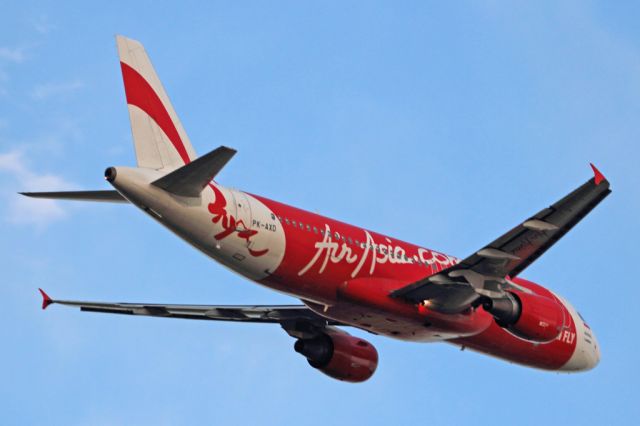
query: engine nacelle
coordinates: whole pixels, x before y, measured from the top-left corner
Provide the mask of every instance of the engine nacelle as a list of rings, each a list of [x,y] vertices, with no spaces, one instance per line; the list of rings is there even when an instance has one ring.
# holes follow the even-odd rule
[[[378,362],[378,352],[372,344],[362,339],[337,330],[327,330],[327,332],[311,339],[298,339],[293,347],[297,352],[305,356],[311,366],[331,377],[342,381],[353,382],[363,382],[370,378],[376,370]]]
[[[526,339],[539,342],[548,342],[554,340],[559,334],[564,324],[564,313],[562,307],[556,300],[543,296],[521,292],[508,292],[504,298],[496,299],[487,299],[483,304],[484,309],[491,313],[496,319],[498,324],[519,336]]]

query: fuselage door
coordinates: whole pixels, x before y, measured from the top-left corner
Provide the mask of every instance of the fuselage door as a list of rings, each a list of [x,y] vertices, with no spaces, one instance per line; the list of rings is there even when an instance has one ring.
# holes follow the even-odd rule
[[[236,214],[236,229],[240,234],[244,231],[250,231],[252,228],[252,215],[250,202],[247,196],[243,192],[237,191],[232,191],[235,206]]]

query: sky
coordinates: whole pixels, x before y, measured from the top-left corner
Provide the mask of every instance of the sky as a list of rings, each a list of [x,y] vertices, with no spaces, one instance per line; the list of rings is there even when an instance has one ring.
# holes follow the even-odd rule
[[[2,263],[0,326],[0,413],[5,424],[58,424],[71,425],[237,423],[320,425],[331,424],[489,424],[513,420],[521,424],[638,424],[637,305],[640,294],[634,273],[639,233],[640,157],[640,3],[575,1],[353,2],[84,2],[22,1],[4,5],[0,21],[0,252]],[[381,364],[372,379],[360,385],[337,382],[312,369],[292,348],[294,341],[277,326],[204,322],[90,314],[57,306],[41,311],[38,286],[57,298],[158,303],[239,304],[290,304],[296,300],[253,284],[205,257],[131,206],[33,201],[15,194],[26,190],[109,189],[102,176],[106,166],[136,164],[115,47],[115,33],[143,41],[197,152],[203,154],[223,144],[239,150],[218,178],[219,182],[464,258],[531,215],[565,195],[591,176],[588,162],[594,162],[611,182],[613,193],[578,226],[522,274],[571,300],[598,336],[602,352],[600,366],[587,373],[567,375],[529,369],[444,344],[404,343],[352,330],[377,346]]]

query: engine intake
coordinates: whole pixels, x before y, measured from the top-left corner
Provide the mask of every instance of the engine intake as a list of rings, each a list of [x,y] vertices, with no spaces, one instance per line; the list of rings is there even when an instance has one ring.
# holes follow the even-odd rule
[[[521,292],[507,292],[505,297],[497,299],[486,299],[483,303],[483,308],[492,314],[500,326],[521,337],[530,340],[540,342],[548,342],[554,340],[559,334],[564,322],[564,312],[561,305],[555,300],[543,296]]]
[[[295,351],[305,356],[311,366],[331,377],[342,381],[353,382],[363,382],[370,378],[376,370],[378,362],[378,353],[374,346],[367,341],[338,330],[331,330],[311,339],[298,339],[294,346]]]

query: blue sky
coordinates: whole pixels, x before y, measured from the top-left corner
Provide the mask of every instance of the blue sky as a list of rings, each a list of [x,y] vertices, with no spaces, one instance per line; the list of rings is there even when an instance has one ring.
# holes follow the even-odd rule
[[[633,272],[637,262],[640,111],[640,4],[636,2],[393,2],[166,2],[124,2],[98,6],[80,2],[22,2],[5,5],[0,20],[0,218],[2,274],[0,413],[7,424],[124,424],[246,423],[308,425],[334,423],[401,424],[489,424],[514,419],[520,424],[632,424],[637,422],[637,304],[640,294]],[[565,295],[583,313],[598,336],[604,354],[600,366],[586,374],[562,375],[523,368],[443,344],[408,344],[369,335],[382,357],[377,374],[362,386],[338,383],[313,370],[292,349],[293,341],[276,326],[210,323],[88,314],[56,306],[42,313],[37,287],[59,298],[182,303],[290,303],[294,300],[255,285],[213,263],[130,206],[68,204],[26,200],[14,195],[21,190],[108,188],[101,177],[106,166],[135,164],[113,35],[119,33],[143,41],[199,154],[224,144],[240,151],[220,176],[220,182],[459,256],[466,256],[590,178],[589,161],[595,162],[612,183],[613,193],[589,217],[522,275]]]

